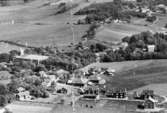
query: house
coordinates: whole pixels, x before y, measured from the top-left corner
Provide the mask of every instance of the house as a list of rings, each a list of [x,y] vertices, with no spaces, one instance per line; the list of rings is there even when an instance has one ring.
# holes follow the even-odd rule
[[[142,13],[146,13],[150,12],[150,9],[148,8],[142,8],[141,7]]]
[[[95,52],[96,58],[96,62],[100,62],[101,58],[101,56],[103,56],[107,54],[106,52],[97,52],[96,54]]]
[[[143,102],[138,105],[138,109],[145,110],[160,110],[158,109],[157,109],[156,105],[157,107],[157,102],[159,102],[151,97],[150,97]]]
[[[151,97],[149,97],[144,103],[144,108],[147,109],[154,109],[156,106],[157,100],[156,100]]]
[[[126,42],[122,42],[120,45],[123,50],[125,50],[128,46],[129,44]]]
[[[154,98],[154,91],[152,90],[143,90],[141,94],[139,95],[137,95],[133,98],[137,99],[146,100],[151,97],[152,98]]]
[[[56,73],[59,78],[58,82],[65,83],[67,82],[70,77],[70,75],[68,71],[62,69],[58,69],[60,70],[56,71]]]
[[[98,79],[100,78],[96,76],[98,75],[93,75],[88,78],[89,80],[88,81],[88,85],[89,83],[92,84],[99,84],[100,79]]]
[[[64,75],[69,74],[69,72],[63,69],[60,69],[56,71],[56,74],[59,75]]]
[[[148,51],[149,52],[154,52],[155,50],[155,45],[147,45]]]
[[[18,93],[16,95],[16,99],[20,101],[29,101],[33,99],[31,95],[30,97],[30,92],[25,90],[23,87],[20,87],[17,89]]]
[[[53,82],[57,82],[57,79],[55,75],[48,75],[48,77],[46,78],[44,78],[44,80],[42,84],[42,85],[46,87],[50,87],[51,86]]]
[[[99,94],[99,88],[96,86],[89,86],[89,85],[84,88],[83,98],[88,99],[96,99],[98,94]]]
[[[160,4],[156,6],[156,12],[161,13],[165,13],[167,10],[167,6],[164,5],[164,4]]]
[[[44,71],[40,71],[40,73],[39,71],[40,77],[44,78],[48,78],[48,76]]]
[[[68,80],[67,85],[71,85],[77,87],[83,87],[84,85],[84,84],[81,78],[73,78],[70,80]]]
[[[113,88],[115,89],[107,90],[105,95],[107,96],[105,97],[112,98],[122,99],[127,97],[127,90],[122,88]]]

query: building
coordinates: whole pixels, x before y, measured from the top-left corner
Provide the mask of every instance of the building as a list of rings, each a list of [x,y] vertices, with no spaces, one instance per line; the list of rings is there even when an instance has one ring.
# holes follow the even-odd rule
[[[114,89],[113,89],[106,91],[106,95],[105,93],[106,97],[113,98],[122,99],[127,97],[127,90],[126,89],[116,88]]]
[[[164,14],[167,10],[167,6],[164,5],[164,4],[160,4],[156,6],[156,12]]]
[[[16,99],[20,101],[29,101],[33,99],[31,95],[30,97],[30,92],[25,90],[23,87],[20,87],[17,89],[18,93],[16,95]]]
[[[154,109],[156,106],[157,101],[154,99],[150,97],[144,102],[144,109]]]
[[[141,99],[145,100],[151,97],[152,98],[154,98],[154,91],[152,90],[143,90],[143,91],[140,96]]]
[[[88,83],[93,84],[99,84],[100,79],[98,79],[100,78],[96,76],[98,75],[93,75],[88,78],[88,80],[89,78]]]
[[[106,52],[97,52],[96,54],[95,52],[96,58],[96,62],[100,62],[101,58],[101,56],[103,56],[107,54]]]
[[[96,99],[99,93],[99,88],[96,86],[88,86],[84,89],[83,98],[86,99]]]
[[[138,109],[141,110],[147,110],[145,111],[152,110],[152,111],[155,110],[153,111],[160,110],[156,107],[157,105],[157,103],[158,101],[150,97],[143,102],[138,105]]]
[[[155,50],[155,45],[147,45],[148,51],[149,52],[154,52]]]
[[[83,80],[82,82],[81,78],[73,78],[70,80],[68,80],[67,85],[71,85],[75,87],[83,87],[84,85]]]
[[[154,98],[154,91],[152,90],[143,90],[141,94],[140,95],[136,92],[134,93],[134,97],[135,99],[146,100],[151,97],[152,98]]]
[[[47,60],[47,59],[50,57],[41,55],[31,54],[26,54],[28,55],[24,54],[23,55],[17,56],[16,55],[14,60],[17,61],[30,61],[34,62],[38,64],[43,61]]]

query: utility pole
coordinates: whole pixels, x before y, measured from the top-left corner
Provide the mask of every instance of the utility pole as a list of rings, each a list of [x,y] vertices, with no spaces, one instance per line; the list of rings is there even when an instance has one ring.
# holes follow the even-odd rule
[[[71,23],[70,21],[70,26],[72,33],[73,37],[72,38],[72,42],[74,45],[75,41],[75,36],[74,29],[72,21],[73,21],[73,14],[71,9],[72,9],[73,0],[69,0],[71,1],[70,5],[71,4],[70,8],[71,6],[70,13],[70,19]]]

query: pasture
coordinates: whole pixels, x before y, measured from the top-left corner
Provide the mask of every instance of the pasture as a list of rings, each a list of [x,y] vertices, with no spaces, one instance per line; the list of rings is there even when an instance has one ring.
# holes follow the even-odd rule
[[[158,95],[165,96],[167,96],[167,90],[164,89],[167,89],[167,84],[165,83],[161,83],[163,84],[159,83],[159,84],[152,84],[142,87],[135,89],[129,92],[132,93],[135,91],[138,91],[136,92],[140,93],[144,90],[147,89],[154,90],[154,93]]]
[[[167,60],[142,60],[140,61],[130,61],[122,62],[104,63],[94,63],[82,69],[85,70],[85,71],[91,67],[102,67],[111,68],[116,70],[115,75],[116,76],[112,77],[108,76],[108,82],[107,86],[110,87],[121,87],[129,89],[127,90],[132,90],[138,88],[152,84],[159,83],[167,83],[167,75],[166,77],[167,71]]]
[[[26,104],[28,105],[24,104],[18,104],[12,103],[14,104],[10,104],[5,107],[7,108],[14,113],[50,113],[50,112],[52,108],[48,106],[39,106],[41,105],[37,106],[32,104],[33,105]]]
[[[42,0],[38,0],[33,2],[25,5],[21,5],[4,7],[0,7],[1,16],[0,23],[0,40],[5,40],[16,41],[23,44],[28,43],[28,45],[35,46],[44,46],[51,45],[64,46],[68,45],[73,42],[72,41],[72,32],[70,26],[71,25],[66,23],[72,23],[76,21],[79,17],[75,16],[71,19],[70,18],[70,13],[68,10],[67,12],[62,14],[56,15],[57,10],[57,6],[52,6],[48,5],[44,6],[44,5],[47,1]],[[81,25],[75,26],[74,24],[75,39],[75,43],[81,40],[80,39],[80,38],[88,27],[87,25]],[[53,1],[57,2],[55,0],[51,0]]]

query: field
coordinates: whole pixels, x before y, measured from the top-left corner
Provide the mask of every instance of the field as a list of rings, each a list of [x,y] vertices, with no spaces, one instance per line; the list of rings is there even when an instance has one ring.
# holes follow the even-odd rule
[[[131,35],[139,33],[143,31],[151,30],[144,26],[141,26],[129,24],[115,23],[111,23],[113,24],[105,25],[99,29],[96,35],[96,39],[109,42],[120,42],[122,38],[126,37],[127,36],[131,36]]]
[[[9,40],[16,41],[20,43],[25,44],[26,42],[30,45],[35,46],[40,46],[51,45],[53,44],[59,46],[64,46],[70,44],[72,41],[72,32],[70,28],[70,24],[66,24],[70,21],[74,22],[80,17],[76,16],[71,19],[73,20],[70,20],[70,12],[68,11],[65,13],[57,15],[55,15],[57,11],[57,6],[44,5],[49,0],[38,0],[31,3],[29,3],[25,5],[21,5],[4,7],[0,7],[0,16],[1,14],[0,23],[0,40]],[[85,25],[77,25],[79,26],[74,26],[75,38],[75,42],[81,41],[80,40],[80,38],[83,34],[87,28],[87,26]],[[57,0],[51,0],[54,4]]]
[[[156,32],[167,32],[167,28],[166,30],[164,27],[167,22],[167,15],[160,15],[156,14],[157,18],[158,18],[156,22],[152,23],[146,22],[145,19],[140,19],[136,18],[132,19],[131,23],[127,24],[129,23],[113,23],[106,25],[104,25],[100,28],[99,29],[96,35],[96,39],[108,42],[120,42],[122,38],[127,37],[125,36],[130,36],[134,34],[137,34],[144,31],[150,31],[155,33]]]
[[[39,106],[33,105],[19,104],[9,104],[11,105],[7,105],[6,108],[7,108],[14,113],[50,113],[50,112],[52,108],[47,106]]]
[[[163,84],[152,84],[139,88],[135,89],[129,92],[131,93],[135,91],[139,92],[139,93],[143,91],[141,90],[147,89],[154,90],[155,94],[163,96],[167,96],[167,90],[163,90],[166,89],[167,89],[167,84],[165,83]]]
[[[83,107],[79,108],[81,107],[76,107],[76,111],[74,112],[80,113],[125,113],[123,107],[122,110],[120,106],[119,109],[114,107],[112,108],[113,107],[109,107],[101,108],[103,107],[95,108],[89,108]],[[63,106],[63,109],[62,106],[55,106],[51,112],[52,113],[68,113],[66,112],[71,113],[73,112],[73,111],[71,106]]]
[[[140,61],[131,61],[123,62],[105,63],[98,63],[92,64],[82,69],[86,71],[88,68],[97,66],[98,67],[108,67],[116,70],[115,75],[114,77],[108,77],[108,86],[111,87],[123,87],[129,89],[127,90],[132,90],[138,88],[148,85],[156,83],[167,83],[167,60],[144,60]]]

